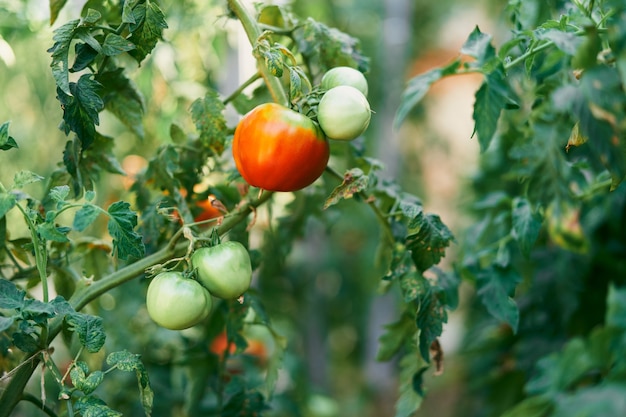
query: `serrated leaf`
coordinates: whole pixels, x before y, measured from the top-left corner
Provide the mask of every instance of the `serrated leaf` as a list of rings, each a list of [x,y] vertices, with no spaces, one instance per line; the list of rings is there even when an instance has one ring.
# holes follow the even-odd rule
[[[69,186],[65,185],[57,186],[50,189],[48,196],[56,203],[56,207],[57,209],[67,204],[66,199],[68,198],[70,190]]]
[[[487,63],[495,57],[495,49],[491,43],[492,37],[491,35],[481,32],[478,26],[476,26],[460,50],[461,53],[472,57],[476,59],[478,66],[481,66]]]
[[[38,182],[45,178],[28,170],[21,170],[14,174],[13,185],[13,189],[19,189],[24,187],[27,185]]]
[[[75,388],[81,391],[87,395],[92,393],[100,385],[104,378],[104,373],[101,371],[95,371],[87,375],[88,370],[85,369],[87,365],[83,362],[79,362],[76,364],[84,364],[84,366],[75,366],[71,369],[70,374],[71,379],[73,384]]]
[[[75,33],[74,33],[80,21],[79,19],[74,19],[54,30],[53,42],[55,42],[51,48],[46,51],[52,54],[52,60],[51,65],[53,78],[55,79],[58,89],[68,96],[72,94],[69,86],[68,57],[70,45]]]
[[[348,199],[353,197],[357,193],[367,188],[369,181],[369,177],[359,168],[354,168],[347,171],[344,175],[342,183],[334,189],[326,200],[323,208],[326,209],[331,206],[336,204],[343,199]]]
[[[122,22],[124,23],[137,24],[136,20],[134,16],[133,9],[136,7],[140,0],[126,0],[124,3],[122,13]]]
[[[49,2],[50,16],[50,25],[52,26],[55,22],[58,17],[59,12],[61,11],[65,4],[66,4],[67,0],[50,0]]]
[[[17,203],[17,199],[13,193],[1,192],[0,195],[0,218],[4,217]]]
[[[85,230],[89,226],[90,226],[101,213],[101,209],[98,207],[91,204],[84,204],[75,214],[73,225],[73,229],[81,232]]]
[[[480,300],[491,315],[500,321],[508,324],[514,332],[517,332],[519,321],[519,310],[517,305],[511,296],[513,293],[517,284],[521,281],[521,278],[515,270],[509,267],[503,268],[496,265],[481,270],[476,273],[476,280],[477,294]]]
[[[428,284],[420,274],[412,270],[411,272],[404,274],[399,277],[400,286],[403,296],[404,301],[407,303],[417,299],[419,296],[424,294],[428,289]]]
[[[84,346],[89,352],[94,353],[99,351],[105,343],[106,336],[101,317],[94,316],[82,313],[71,313],[65,316],[65,322],[68,326],[69,330],[76,333],[82,346]]]
[[[204,98],[195,100],[190,107],[192,119],[200,135],[199,139],[204,148],[212,152],[217,155],[221,155],[224,150],[228,132],[228,128],[223,113],[224,109],[224,105],[217,92],[213,90],[209,90]]]
[[[396,322],[383,326],[385,327],[385,331],[379,339],[379,346],[376,358],[379,361],[389,361],[404,345],[404,344],[414,336],[417,330],[415,321],[409,314],[403,314],[401,318]]]
[[[39,300],[33,299],[26,299],[22,307],[21,311],[23,315],[24,319],[37,321],[39,323],[45,322],[47,319],[52,317],[56,315],[55,307],[49,303],[45,303]]]
[[[62,242],[68,242],[69,240],[66,235],[70,230],[69,228],[56,226],[53,222],[47,222],[37,225],[36,229],[38,234],[44,239],[49,241]]]
[[[74,62],[71,67],[69,71],[72,72],[79,72],[90,66],[94,62],[95,58],[99,55],[98,51],[89,45],[85,43],[75,43],[75,55]]]
[[[419,299],[419,306],[416,318],[416,325],[419,330],[418,345],[419,352],[425,362],[430,362],[430,348],[432,344],[441,334],[443,330],[443,324],[447,322],[447,313],[436,292],[431,289],[429,290],[427,281],[423,279],[424,290]]]
[[[106,37],[102,45],[102,51],[104,55],[109,56],[115,56],[128,51],[135,49],[135,45],[131,42],[125,38],[119,35],[113,33],[109,33]]]
[[[409,222],[406,240],[406,246],[411,251],[411,255],[416,267],[420,271],[424,271],[439,262],[445,255],[445,249],[455,240],[449,228],[443,223],[438,215],[420,212]]]
[[[423,98],[429,90],[433,83],[442,78],[443,73],[441,69],[437,68],[414,77],[409,81],[401,96],[400,103],[395,115],[393,124],[396,129],[402,124],[410,112]]]
[[[399,365],[400,373],[399,380],[400,388],[399,386],[400,395],[395,405],[395,417],[410,417],[418,410],[423,400],[422,396],[417,393],[414,388],[414,376],[423,369],[426,364],[419,356],[417,352],[411,349],[403,357],[400,361]]]
[[[5,151],[14,148],[19,148],[14,138],[9,135],[9,122],[4,122],[0,127],[0,149]]]
[[[0,283],[0,308],[5,309],[20,309],[24,305],[25,291],[17,287],[13,282],[1,278]]]
[[[75,133],[81,142],[83,150],[87,148],[94,142],[96,133],[95,126],[99,124],[99,113],[104,107],[104,103],[98,93],[101,88],[101,84],[94,80],[90,74],[85,74],[80,77],[77,83],[70,83],[69,88],[71,95],[67,94],[59,87],[57,90],[57,97],[61,104],[63,109],[63,118],[64,124],[63,129],[67,135],[71,130]]]
[[[145,249],[141,236],[133,230],[137,225],[137,214],[130,209],[130,204],[123,201],[119,201],[110,205],[107,211],[110,216],[108,224],[108,230],[113,238],[113,252],[121,259],[125,260],[131,258],[140,259],[145,254]]]
[[[566,32],[556,29],[549,29],[544,31],[540,31],[537,35],[537,38],[543,40],[548,40],[552,41],[557,48],[569,55],[575,55],[579,47],[583,41],[580,37],[575,34],[570,32]]]
[[[514,238],[518,243],[523,254],[528,257],[532,248],[538,237],[541,227],[541,217],[535,211],[534,213],[529,202],[526,198],[516,197],[512,203],[512,233]]]
[[[473,119],[475,122],[475,128],[473,134],[477,134],[481,152],[485,152],[488,148],[494,135],[496,132],[499,118],[502,111],[510,100],[507,94],[508,90],[508,86],[501,70],[497,70],[485,76],[485,79],[475,96],[475,101],[473,113]]]
[[[128,128],[135,133],[138,137],[143,138],[144,134],[143,123],[143,117],[145,110],[144,98],[134,83],[125,76],[122,69],[119,68],[115,70],[102,73],[97,76],[97,81],[101,83],[105,92],[103,98],[105,109],[112,113]]]
[[[102,17],[101,13],[98,11],[94,9],[89,8],[86,14],[83,18],[83,23],[92,25],[98,22]]]
[[[140,63],[154,48],[159,40],[162,39],[162,31],[168,27],[163,13],[155,1],[147,1],[133,7],[131,19],[127,14],[124,14],[124,20],[133,20],[129,27],[131,32],[129,41],[137,47],[128,53]]]
[[[152,410],[154,393],[151,388],[147,372],[141,360],[139,355],[123,350],[125,351],[114,352],[108,355],[106,361],[108,365],[113,366],[120,370],[128,372],[135,371],[137,378],[143,406],[146,416],[150,416]]]

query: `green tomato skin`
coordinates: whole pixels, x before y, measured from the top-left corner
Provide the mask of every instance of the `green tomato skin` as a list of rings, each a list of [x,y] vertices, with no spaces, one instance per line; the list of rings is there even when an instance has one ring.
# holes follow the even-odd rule
[[[233,241],[227,241],[211,247],[204,247],[195,251],[191,258],[192,267],[196,269],[199,282],[214,296],[224,299],[236,299],[248,290],[250,286],[252,277],[252,270],[250,258],[247,250],[241,243]]]
[[[212,298],[208,291],[197,281],[183,277],[180,272],[165,272],[156,276],[149,284],[146,299],[146,305],[149,316],[159,325],[170,330],[181,330],[194,326],[208,317],[212,307]]]
[[[351,86],[358,89],[366,98],[368,94],[368,83],[363,73],[353,68],[345,66],[341,66],[339,67],[335,67],[327,71],[322,78],[321,83],[321,87],[326,90],[330,90],[332,88],[343,85]]]
[[[336,140],[349,141],[354,139],[361,135],[366,130],[369,125],[371,116],[371,110],[366,97],[356,88],[349,86],[338,86],[327,91],[323,96],[318,106],[318,121],[322,129],[328,138]]]

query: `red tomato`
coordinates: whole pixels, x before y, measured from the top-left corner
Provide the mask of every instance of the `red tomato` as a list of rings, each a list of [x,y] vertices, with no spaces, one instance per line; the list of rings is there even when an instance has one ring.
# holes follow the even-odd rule
[[[275,103],[265,103],[256,107],[242,118],[235,131],[232,149],[233,155],[237,168],[244,179],[251,185],[268,191],[295,191],[310,185],[323,173],[329,158],[329,144],[324,134],[316,123],[304,115]]]

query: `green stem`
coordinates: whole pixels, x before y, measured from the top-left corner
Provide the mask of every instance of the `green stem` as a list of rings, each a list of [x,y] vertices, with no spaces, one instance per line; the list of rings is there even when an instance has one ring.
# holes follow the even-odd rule
[[[18,209],[21,211],[29,229],[35,254],[36,264],[42,285],[43,295],[43,302],[49,302],[49,293],[47,277],[47,253],[44,240],[43,242],[37,234],[35,225],[28,214],[21,205],[17,204]]]
[[[546,42],[538,46],[527,51],[523,54],[512,60],[504,64],[504,69],[507,70],[520,63],[524,61],[531,56],[537,53],[550,48],[555,45],[553,41],[546,41]]]
[[[155,253],[134,263],[120,269],[95,282],[76,291],[69,301],[75,310],[79,310],[105,292],[143,274],[145,269],[156,264],[164,262],[176,254],[185,252],[187,248],[187,241],[172,245],[169,245]],[[28,381],[41,359],[40,352],[35,352],[27,357],[17,369],[8,384],[0,394],[0,417],[10,417],[12,411],[20,399]],[[221,236],[248,217],[252,210],[269,200],[274,193],[265,192],[257,199],[249,202],[238,209],[230,216],[224,219],[223,223],[216,229]],[[51,343],[62,328],[64,318],[60,317],[53,320],[51,324],[47,342]]]
[[[261,74],[258,72],[251,77],[242,84],[226,98],[223,101],[224,105],[225,105],[232,101],[241,94],[243,90],[256,81],[261,78],[262,78]]]
[[[228,6],[240,21],[252,46],[256,45],[258,39],[262,34],[261,29],[250,13],[243,4],[241,0],[228,0]],[[279,78],[272,75],[266,65],[261,60],[257,59],[257,65],[261,74],[264,79],[272,97],[274,102],[286,106],[288,105],[288,99],[284,89]]]
[[[47,415],[51,417],[57,417],[56,413],[50,408],[43,403],[40,399],[33,395],[28,393],[24,393],[21,398],[22,401],[30,402],[36,406]]]

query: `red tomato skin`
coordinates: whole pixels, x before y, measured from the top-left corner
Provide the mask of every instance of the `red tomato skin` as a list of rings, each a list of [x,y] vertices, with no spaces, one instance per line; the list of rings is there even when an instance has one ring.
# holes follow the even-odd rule
[[[237,169],[245,180],[251,185],[265,190],[285,192],[299,190],[309,185],[320,177],[327,165],[330,153],[328,141],[319,126],[309,118],[295,111],[274,103],[265,103],[254,108],[241,119],[235,131],[232,148],[233,155]]]

